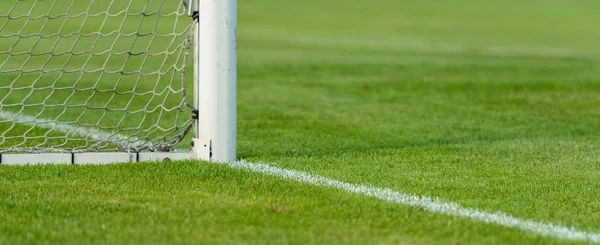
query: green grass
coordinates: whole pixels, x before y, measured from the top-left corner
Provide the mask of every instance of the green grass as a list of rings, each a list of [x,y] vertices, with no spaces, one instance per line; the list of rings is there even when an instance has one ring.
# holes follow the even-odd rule
[[[261,162],[308,172],[356,184],[372,185],[412,194],[434,197],[489,212],[501,211],[520,218],[566,226],[589,232],[600,232],[600,187],[597,182],[600,177],[600,106],[600,31],[595,23],[600,11],[598,1],[475,1],[471,0],[433,1],[252,0],[239,2],[238,157],[251,162]],[[105,166],[54,166],[0,167],[0,244],[271,244],[567,244],[571,242],[469,220],[437,214],[335,190],[206,163],[178,162]],[[140,83],[140,89],[151,89],[147,83]]]

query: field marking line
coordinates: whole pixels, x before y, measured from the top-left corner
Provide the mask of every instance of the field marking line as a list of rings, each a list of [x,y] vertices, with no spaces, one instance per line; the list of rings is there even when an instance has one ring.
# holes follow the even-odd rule
[[[591,233],[578,230],[572,227],[566,227],[552,224],[517,218],[502,212],[487,212],[474,208],[470,208],[462,207],[456,203],[443,201],[436,198],[412,195],[392,190],[393,189],[375,187],[370,185],[361,185],[353,184],[309,173],[296,170],[282,168],[260,163],[252,163],[241,160],[241,161],[227,163],[223,162],[217,164],[225,165],[237,169],[241,169],[272,176],[280,177],[286,179],[321,187],[327,187],[344,191],[349,193],[362,195],[376,198],[388,202],[412,206],[418,206],[430,212],[463,218],[467,218],[486,223],[499,225],[505,227],[518,229],[524,231],[528,231],[546,237],[551,237],[573,241],[583,241],[596,243],[600,243],[600,233]]]
[[[389,202],[403,205],[418,206],[429,212],[463,218],[467,218],[482,222],[531,232],[542,236],[574,241],[580,241],[600,243],[600,233],[591,233],[578,230],[573,227],[566,227],[552,224],[517,218],[502,212],[491,213],[474,208],[462,207],[456,203],[443,201],[436,198],[412,195],[386,188],[381,188],[368,185],[357,185],[297,170],[281,168],[261,163],[251,163],[243,160],[234,162],[215,162],[215,164],[225,165],[231,168],[245,170],[295,181],[321,187],[327,187],[344,191],[350,193],[372,197]],[[7,120],[17,120],[34,126],[61,131],[65,133],[75,133],[88,136],[97,139],[108,136],[127,138],[123,135],[113,134],[75,127],[70,125],[61,125],[48,120],[38,119],[34,117],[21,114],[16,114],[5,111],[0,111],[0,118]],[[35,123],[40,121],[45,123]]]
[[[99,130],[95,130],[84,127],[67,124],[61,124],[49,119],[43,119],[28,115],[21,112],[15,113],[4,110],[0,110],[0,120],[10,121],[14,121],[20,124],[28,125],[39,128],[44,129],[85,137],[95,140],[105,140],[110,139],[120,141],[129,141],[133,139],[134,142],[129,143],[135,146],[144,145],[132,138],[116,133],[110,133]]]

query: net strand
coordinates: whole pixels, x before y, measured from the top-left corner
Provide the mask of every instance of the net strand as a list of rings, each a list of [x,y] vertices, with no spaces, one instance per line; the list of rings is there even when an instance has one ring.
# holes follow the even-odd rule
[[[0,153],[11,152],[70,152],[115,151],[137,152],[148,151],[171,151],[188,136],[193,126],[193,112],[186,88],[190,87],[191,80],[187,75],[196,22],[187,16],[189,3],[184,0],[127,0],[115,1],[89,0],[85,1],[41,0],[0,2],[0,43],[5,43],[7,48],[0,51],[0,129]]]

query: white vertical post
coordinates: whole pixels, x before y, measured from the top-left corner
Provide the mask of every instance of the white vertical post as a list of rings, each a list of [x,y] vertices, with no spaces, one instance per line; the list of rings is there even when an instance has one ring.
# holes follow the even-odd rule
[[[237,31],[237,0],[198,0],[199,22],[196,32],[197,36],[196,48],[197,56],[197,81],[195,101],[199,116],[195,131],[194,150],[203,160],[220,161],[236,161],[236,113],[237,57],[236,53]],[[206,155],[208,146],[210,153]]]

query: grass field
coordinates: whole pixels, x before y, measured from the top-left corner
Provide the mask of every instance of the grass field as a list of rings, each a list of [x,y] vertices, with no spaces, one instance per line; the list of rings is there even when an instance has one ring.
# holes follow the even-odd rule
[[[248,163],[263,163],[275,168],[299,171],[359,186],[385,188],[409,195],[429,197],[491,214],[499,212],[536,223],[553,224],[592,234],[597,240],[584,240],[532,231],[523,228],[485,222],[450,213],[431,212],[427,206],[405,205],[321,184],[229,165],[187,161],[182,162],[97,166],[0,166],[0,244],[436,244],[562,244],[599,242],[600,233],[600,140],[600,31],[595,23],[600,13],[600,2],[590,0],[576,1],[507,0],[399,1],[383,0],[361,1],[321,0],[286,1],[268,0],[239,1],[238,156]],[[140,89],[147,89],[152,84],[140,83]]]

